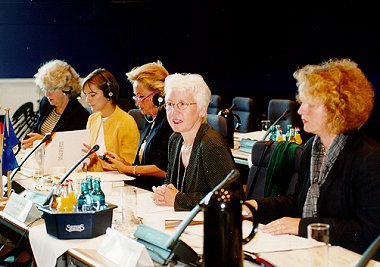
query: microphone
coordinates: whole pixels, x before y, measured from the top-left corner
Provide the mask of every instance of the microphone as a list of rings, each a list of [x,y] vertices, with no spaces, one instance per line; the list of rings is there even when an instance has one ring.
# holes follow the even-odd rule
[[[89,151],[66,172],[59,181],[59,184],[62,184],[71,173],[75,170],[77,166],[81,163],[90,155],[94,153],[98,150],[99,150],[99,145],[95,144]],[[48,205],[50,202],[51,196],[52,198],[53,191],[51,190],[47,197],[46,201],[45,201],[44,205]]]
[[[380,246],[380,234],[370,245],[363,254],[359,261],[355,266],[356,267],[363,267],[367,266],[367,264],[378,250],[379,250]]]
[[[10,179],[12,188],[13,188],[14,192],[19,193],[25,190],[25,188],[15,181],[13,179],[16,174],[21,168],[28,158],[40,147],[46,142],[51,140],[52,136],[51,133],[47,133],[41,141],[24,157],[17,168],[13,169],[10,175]],[[3,187],[5,187],[8,185],[4,184],[3,183]]]
[[[237,169],[232,169],[228,175],[204,197],[191,211],[189,215],[181,222],[169,240],[167,240],[166,247],[170,248],[171,247],[172,247],[179,238],[186,228],[191,222],[197,214],[201,209],[201,206],[206,205],[207,205],[210,199],[214,193],[224,187],[225,185],[234,181],[239,177],[240,173]]]
[[[288,109],[284,111],[270,126],[267,130],[263,137],[258,141],[264,141],[269,134],[270,133],[270,129],[271,127],[276,125],[280,120],[290,113],[290,110]]]
[[[201,266],[200,260],[198,254],[187,244],[179,239],[180,236],[198,213],[203,205],[207,204],[214,193],[222,188],[227,184],[237,180],[240,174],[238,170],[234,169],[216,186],[191,210],[189,215],[180,223],[176,230],[171,236],[165,233],[159,231],[153,228],[151,228],[143,224],[140,224],[134,234],[138,241],[147,247],[149,253],[153,260],[161,264],[167,264],[171,261],[176,260],[191,266]]]

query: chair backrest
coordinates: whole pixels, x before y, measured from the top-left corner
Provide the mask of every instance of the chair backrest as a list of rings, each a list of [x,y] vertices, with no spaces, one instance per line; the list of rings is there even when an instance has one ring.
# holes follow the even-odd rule
[[[146,121],[143,114],[141,113],[140,109],[136,108],[132,109],[131,108],[128,112],[135,120],[137,124],[140,133],[140,135],[145,126]]]
[[[32,129],[35,123],[36,119],[36,114],[34,110],[34,107],[32,102],[27,102],[22,105],[13,113],[12,118],[12,124],[16,135],[19,140],[20,141],[24,139],[25,135],[29,133]]]
[[[247,181],[246,194],[246,199],[265,197],[265,185],[268,168],[274,169],[270,165],[273,153],[276,152],[277,157],[272,160],[277,160],[276,164],[285,164],[286,162],[290,162],[291,166],[286,165],[278,165],[276,171],[272,173],[273,175],[266,183],[272,183],[272,186],[278,187],[278,195],[284,195],[294,193],[295,185],[298,179],[298,174],[300,166],[300,160],[303,148],[295,143],[284,142],[262,141],[258,141],[253,145],[251,154],[252,164],[250,168]],[[274,149],[281,143],[282,148],[287,148],[279,152]],[[296,150],[294,154],[290,153],[292,147]]]
[[[271,122],[272,123],[280,117],[284,112],[284,111],[288,110],[291,112],[278,122],[278,123],[281,127],[283,131],[283,132],[287,130],[287,125],[292,125],[293,127],[298,126],[297,123],[297,113],[296,108],[295,101],[287,99],[271,99],[268,104],[268,118]]]
[[[218,114],[218,113],[222,108],[222,100],[220,95],[213,94],[212,96],[211,94],[211,99],[210,103],[208,107],[207,113],[210,114]]]
[[[232,111],[233,114],[237,115],[239,119],[235,118],[235,124],[236,126],[239,122],[239,125],[236,130],[238,132],[251,132],[255,130],[254,106],[254,102],[252,98],[248,97],[234,97],[232,100],[232,104],[235,105],[235,106]],[[237,121],[240,120],[240,122]]]
[[[223,117],[215,114],[207,114],[207,122],[213,129],[217,131],[227,140],[227,122],[226,118]]]

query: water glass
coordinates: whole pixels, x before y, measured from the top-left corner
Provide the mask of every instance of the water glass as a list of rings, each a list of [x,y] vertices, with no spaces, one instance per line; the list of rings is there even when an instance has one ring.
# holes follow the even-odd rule
[[[137,216],[137,191],[135,187],[131,186],[120,187],[119,192],[120,193],[119,198],[119,208],[114,210],[114,229],[115,229],[121,232],[125,232],[129,234],[133,233],[136,229],[138,224],[139,224],[139,220]]]
[[[33,178],[34,186],[35,188],[43,185],[43,178],[42,180],[44,173],[44,168],[45,154],[45,150],[44,146],[42,146],[36,150],[34,156]]]
[[[328,251],[329,245],[329,233],[330,225],[323,223],[312,223],[307,226],[307,236],[310,241],[313,242],[310,251],[311,252],[310,259],[310,266],[317,267],[328,267],[328,259],[329,255]]]

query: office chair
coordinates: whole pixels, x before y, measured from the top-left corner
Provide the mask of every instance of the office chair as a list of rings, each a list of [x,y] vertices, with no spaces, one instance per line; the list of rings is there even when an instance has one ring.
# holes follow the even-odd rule
[[[140,133],[140,135],[143,130],[145,126],[146,121],[143,114],[141,113],[140,109],[136,108],[132,108],[134,109],[130,109],[128,112],[135,120],[137,124]]]
[[[297,123],[297,113],[296,108],[295,101],[286,99],[271,99],[268,104],[268,118],[271,122],[272,123],[283,114],[285,110],[289,110],[291,112],[283,118],[277,123],[281,126],[283,132],[287,130],[287,125],[292,125],[293,127],[298,126]]]
[[[254,107],[254,102],[252,98],[248,97],[234,97],[232,100],[232,105],[234,105],[232,112],[234,114],[238,116],[235,119],[235,128],[237,132],[241,132],[243,133],[247,132],[251,132],[255,130],[255,121],[253,109]]]
[[[34,107],[32,102],[26,102],[17,109],[12,116],[11,120],[16,136],[19,141],[17,151],[15,152],[15,156],[20,151],[21,147],[21,142],[25,137],[28,133],[30,133],[35,123],[37,116],[34,110]]]
[[[277,195],[286,195],[294,192],[295,186],[298,179],[298,174],[300,166],[300,160],[303,148],[303,147],[294,143],[286,142],[264,141],[258,141],[253,145],[251,155],[252,165],[250,168],[247,181],[246,194],[247,199],[266,197]]]
[[[223,109],[222,108],[221,96],[219,95],[213,94],[212,96],[211,94],[211,99],[210,103],[208,107],[207,114],[218,114],[219,110]]]
[[[214,114],[207,114],[207,122],[212,128],[220,133],[225,139],[227,142],[227,121],[224,117]]]

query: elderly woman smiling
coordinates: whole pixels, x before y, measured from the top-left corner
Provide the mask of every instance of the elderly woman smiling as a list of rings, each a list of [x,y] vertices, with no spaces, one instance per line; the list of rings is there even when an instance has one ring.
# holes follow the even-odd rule
[[[229,147],[222,136],[216,131],[211,128],[206,122],[207,107],[210,101],[211,91],[202,77],[197,74],[174,74],[168,76],[165,80],[165,106],[167,113],[167,119],[174,132],[169,141],[169,161],[167,174],[165,184],[161,186],[153,188],[153,200],[158,205],[174,206],[175,210],[189,210],[193,208],[205,194],[212,190],[234,167],[234,161]]]

